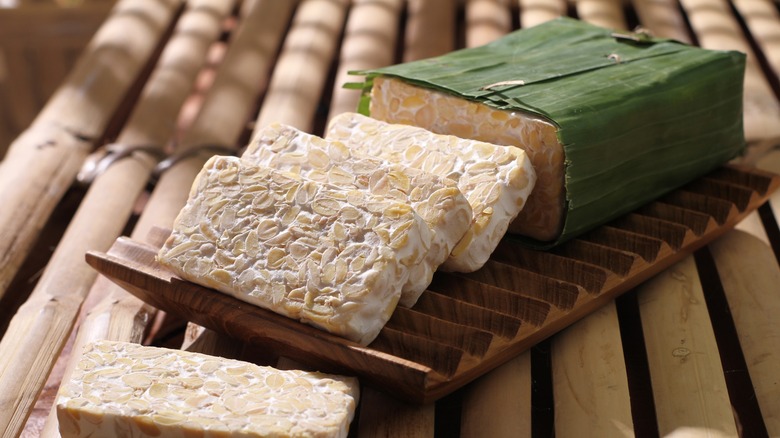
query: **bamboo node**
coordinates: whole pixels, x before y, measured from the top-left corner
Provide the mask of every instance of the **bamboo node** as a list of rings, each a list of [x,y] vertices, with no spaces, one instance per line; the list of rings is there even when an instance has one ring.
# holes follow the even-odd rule
[[[102,174],[114,163],[124,158],[131,156],[136,152],[144,152],[151,156],[159,162],[167,156],[160,146],[154,145],[129,145],[117,143],[111,143],[101,147],[88,156],[78,173],[76,179],[78,183],[86,186],[91,184],[96,178]]]

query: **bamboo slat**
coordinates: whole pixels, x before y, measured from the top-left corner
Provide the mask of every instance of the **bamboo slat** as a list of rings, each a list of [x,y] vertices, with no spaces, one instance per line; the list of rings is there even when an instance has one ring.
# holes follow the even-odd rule
[[[466,391],[462,405],[461,437],[465,438],[494,437],[528,437],[532,435],[531,422],[532,415],[531,404],[531,392],[532,382],[530,352],[526,352],[472,383]],[[496,418],[502,418],[506,420],[500,422],[492,421]]]
[[[777,3],[770,0],[732,0],[733,4],[739,12],[743,20],[745,21],[751,35],[756,42],[774,75],[780,77],[780,12],[778,12]]]
[[[456,9],[454,0],[407,0],[407,19],[405,33],[405,43],[402,60],[406,62],[440,55],[452,51],[455,47],[455,35]]]
[[[511,14],[508,6],[508,0],[467,0],[465,7],[466,47],[474,47],[483,45],[501,37],[510,31],[512,26]]]
[[[169,142],[173,136],[181,107],[194,88],[195,78],[205,63],[209,48],[220,35],[222,21],[230,12],[234,2],[230,0],[188,0],[187,8],[177,23],[174,33],[169,39],[139,102],[136,106],[129,121],[116,142],[125,145],[138,145],[149,144],[162,146]]]
[[[726,0],[680,0],[699,43],[703,48],[726,50],[737,50],[748,54],[744,86],[744,113],[745,135],[748,142],[765,141],[777,141],[780,137],[780,105],[760,67],[752,50],[746,40]]]
[[[776,322],[776,315],[780,314],[780,294],[777,293],[780,282],[780,270],[769,247],[765,243],[754,237],[742,232],[732,232],[712,244],[711,248],[719,273],[750,376],[756,391],[756,396],[769,436],[780,436],[780,353],[780,328]]]
[[[532,27],[560,16],[566,15],[566,0],[519,0],[520,10],[520,27],[525,28]]]
[[[0,202],[4,207],[0,212],[0,296],[2,296],[33,244],[41,228],[64,193],[70,185],[96,139],[101,136],[115,110],[156,46],[161,35],[168,26],[178,5],[178,1],[126,0],[117,4],[110,17],[100,29],[69,76],[28,129],[11,145],[5,158],[0,165]]]
[[[348,0],[303,0],[298,7],[291,27],[286,37],[283,49],[274,69],[269,88],[256,122],[256,129],[273,122],[281,122],[308,132],[312,131],[315,113],[324,89],[331,63],[338,46],[345,20]]]
[[[691,39],[677,2],[674,0],[634,0],[633,5],[642,27],[649,30],[654,35],[659,37],[670,38],[691,44]]]
[[[6,50],[24,54],[21,58],[15,57],[13,64],[7,66],[6,71],[11,77],[0,77],[0,83],[7,81],[3,86],[13,93],[14,100],[0,100],[0,110],[16,120],[9,125],[14,136],[0,135],[0,151],[4,151],[13,138],[32,122],[36,114],[61,83],[76,60],[78,51],[83,49],[110,11],[114,2],[100,1],[65,7],[49,2],[28,3],[14,7],[0,8],[0,53]]]
[[[0,391],[5,394],[38,394],[72,328],[83,300],[97,274],[81,258],[72,256],[97,248],[107,249],[122,230],[131,214],[136,200],[145,187],[154,165],[153,159],[144,152],[137,152],[128,158],[117,161],[95,180],[91,186],[30,297],[14,317],[0,345],[1,368]],[[191,91],[194,78],[204,61],[209,44],[219,35],[219,20],[209,28],[210,14],[225,15],[231,5],[213,0],[191,2],[192,9],[183,15],[169,44],[162,53],[160,61],[143,90],[139,102],[118,139],[120,145],[152,145],[162,152],[162,146],[173,133],[175,119],[182,104]],[[14,404],[3,409],[9,417],[0,417],[0,424],[10,417],[9,431],[19,431],[26,421],[33,398],[21,397]],[[1,354],[21,350],[34,352],[10,361],[14,354]]]
[[[123,198],[115,196],[114,188],[120,185],[130,190],[141,190],[143,185],[126,181],[127,174],[151,168],[151,163],[144,165],[135,160],[125,160],[112,167],[112,172],[104,174],[99,180],[101,184],[92,187],[81,207],[88,205],[90,209],[80,208],[72,221],[30,297],[20,308],[12,320],[0,344],[0,390],[3,394],[16,395],[15,400],[9,400],[1,407],[0,424],[9,424],[9,431],[19,430],[23,426],[32,403],[40,390],[74,323],[80,306],[96,274],[81,258],[75,258],[72,254],[81,254],[92,248],[107,248],[122,229],[124,222],[119,222],[129,217],[132,210],[132,203]],[[118,222],[108,222],[103,218],[116,215]],[[20,354],[21,350],[29,353]]]
[[[553,395],[555,402],[555,436],[566,437],[606,437],[631,436],[633,428],[625,363],[614,303],[610,303],[557,335],[552,341],[552,361]]]
[[[639,288],[638,297],[660,433],[665,435],[684,427],[693,428],[703,433],[721,433],[727,436],[736,436],[736,430],[715,338],[708,314],[703,291],[693,257],[689,257]]]
[[[576,10],[579,18],[582,20],[598,26],[616,29],[627,29],[628,27],[623,10],[623,2],[620,0],[575,0]]]
[[[293,5],[288,2],[278,2],[271,0],[254,0],[246,2],[242,22],[231,41],[230,46],[217,70],[216,77],[191,128],[185,133],[176,152],[181,154],[205,144],[234,146],[243,132],[257,97],[266,84],[271,60],[275,56]],[[78,351],[87,343],[96,339],[107,339],[140,342],[147,325],[157,311],[102,277],[90,291],[90,300],[94,305],[84,319],[80,327],[74,350]],[[163,173],[133,231],[132,236],[144,239],[155,225],[170,226],[186,200],[190,185],[207,158],[207,154],[196,154],[175,164]],[[222,0],[215,0],[224,7],[209,26],[204,27],[197,33],[212,31],[212,40],[219,34],[220,20],[229,10],[230,5]],[[210,345],[227,346],[231,343],[213,342],[207,334],[204,339],[190,340],[198,351],[207,352]],[[47,421],[44,436],[56,437],[57,432],[56,414],[51,413]],[[68,364],[67,376],[77,361],[74,357]]]
[[[356,110],[360,96],[360,90],[343,89],[343,84],[356,79],[348,74],[349,71],[382,67],[393,63],[398,36],[399,18],[403,4],[403,0],[356,0],[350,10],[347,20],[345,33],[339,56],[339,63],[333,86],[330,108],[329,107],[329,118],[342,113]]]

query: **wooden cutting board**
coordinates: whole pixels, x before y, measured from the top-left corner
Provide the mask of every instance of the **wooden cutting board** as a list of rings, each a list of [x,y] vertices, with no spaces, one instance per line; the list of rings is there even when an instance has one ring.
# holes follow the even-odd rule
[[[757,208],[772,214],[765,202],[780,185],[780,176],[754,169],[726,166],[635,211],[549,252],[529,250],[506,236],[483,269],[469,274],[437,273],[431,285],[412,309],[399,308],[375,341],[365,347],[179,278],[155,262],[155,256],[167,233],[160,229],[145,243],[120,237],[107,253],[90,252],[85,256],[91,266],[141,299],[165,311],[287,357],[318,370],[358,376],[362,382],[410,402],[427,403],[447,395],[616,298],[720,236]]]

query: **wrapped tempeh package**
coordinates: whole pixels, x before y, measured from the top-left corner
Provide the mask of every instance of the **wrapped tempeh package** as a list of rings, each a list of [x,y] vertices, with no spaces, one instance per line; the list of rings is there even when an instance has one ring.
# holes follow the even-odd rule
[[[653,38],[645,34],[613,31],[568,18],[560,18],[532,28],[520,30],[484,46],[460,50],[439,57],[360,72],[366,79],[358,85],[363,91],[359,112],[383,121],[415,125],[435,132],[523,148],[529,156],[537,173],[537,182],[526,206],[508,229],[533,247],[551,247],[636,208],[712,170],[741,153],[744,147],[742,96],[745,55],[739,52],[703,50],[673,40]]]

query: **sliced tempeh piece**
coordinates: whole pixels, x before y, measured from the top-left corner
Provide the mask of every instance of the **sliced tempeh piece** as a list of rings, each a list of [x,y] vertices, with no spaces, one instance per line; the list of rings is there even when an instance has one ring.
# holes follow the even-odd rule
[[[413,168],[369,157],[354,154],[342,142],[326,140],[285,125],[274,123],[258,131],[241,158],[250,162],[301,175],[305,178],[353,189],[365,190],[391,200],[410,204],[431,230],[432,240],[424,261],[412,267],[408,281],[404,286],[399,304],[410,308],[430,284],[434,271],[448,258],[449,254],[471,225],[472,211],[468,201],[458,188],[455,181]]]
[[[359,385],[355,378],[294,370],[282,370],[191,352],[102,340],[87,345],[70,379],[61,385],[56,406],[62,438],[97,436],[150,436],[173,437],[199,436],[252,437],[278,436],[293,437],[331,436],[346,437],[359,398]]]
[[[302,179],[296,175],[250,164],[235,157],[212,157],[204,166],[193,185],[188,201],[175,221],[173,231],[158,255],[159,261],[186,279],[224,292],[242,300],[321,328],[364,345],[371,342],[392,314],[400,297],[401,286],[407,281],[410,267],[421,262],[427,250],[425,243],[430,241],[430,232],[422,219],[406,204],[389,201],[359,190],[350,190]]]
[[[507,230],[508,225],[519,214],[535,184],[536,174],[529,160],[521,149],[510,146],[500,146],[473,140],[464,139],[449,135],[439,135],[418,127],[387,123],[355,113],[344,113],[332,119],[327,134],[328,139],[341,141],[354,151],[404,165],[455,180],[471,205],[473,216],[472,226],[453,250],[450,257],[442,266],[445,271],[472,272],[483,266]]]

